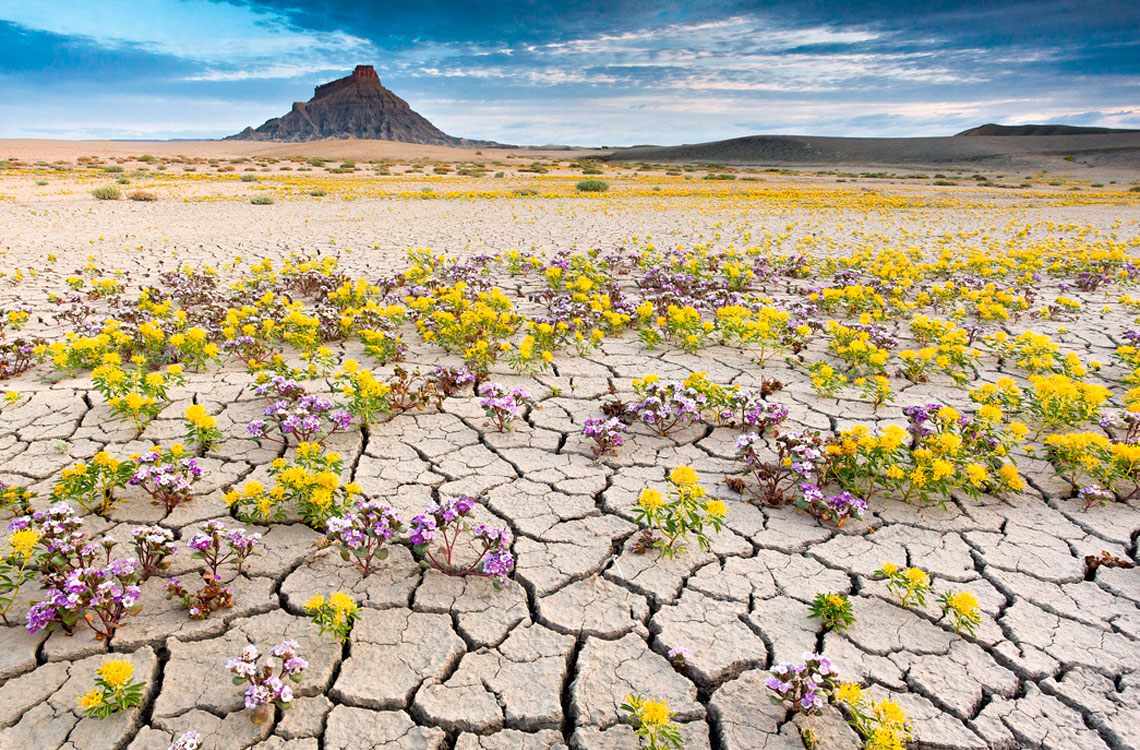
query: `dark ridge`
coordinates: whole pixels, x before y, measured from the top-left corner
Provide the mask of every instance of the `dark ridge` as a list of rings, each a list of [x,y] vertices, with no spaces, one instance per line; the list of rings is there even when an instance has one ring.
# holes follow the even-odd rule
[[[1065,135],[1086,135],[1140,132],[1134,129],[1121,129],[1101,127],[1075,126],[1056,124],[1032,124],[1012,126],[988,123],[956,133],[954,137],[967,136],[1042,136]]]

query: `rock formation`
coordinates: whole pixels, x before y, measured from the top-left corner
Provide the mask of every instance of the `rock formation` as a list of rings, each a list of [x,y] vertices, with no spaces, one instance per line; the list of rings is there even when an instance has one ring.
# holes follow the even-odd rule
[[[289,114],[269,120],[256,129],[248,128],[225,140],[304,142],[325,139],[372,139],[445,146],[480,146],[495,145],[485,141],[472,141],[447,135],[422,116],[411,109],[408,103],[383,86],[373,66],[358,65],[351,75],[316,87],[313,98],[307,102],[295,102]]]

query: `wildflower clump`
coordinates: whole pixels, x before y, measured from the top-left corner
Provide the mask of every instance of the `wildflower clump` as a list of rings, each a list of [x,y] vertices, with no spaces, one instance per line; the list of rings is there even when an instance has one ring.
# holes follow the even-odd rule
[[[234,564],[239,575],[246,560],[253,555],[262,535],[256,533],[249,534],[243,529],[229,529],[222,521],[212,520],[199,527],[201,531],[191,538],[187,545],[192,551],[190,558],[204,560],[207,569],[202,574],[203,586],[196,591],[189,590],[176,578],[168,579],[165,588],[168,599],[177,598],[187,610],[191,619],[204,619],[217,609],[233,606],[233,588],[221,586],[222,577],[220,571],[223,565]]]
[[[706,527],[718,532],[722,529],[728,506],[718,499],[706,499],[707,492],[699,483],[698,473],[688,466],[679,466],[671,471],[668,478],[671,486],[664,496],[657,489],[645,488],[640,492],[634,514],[637,521],[648,526],[647,533],[653,537],[652,544],[644,544],[645,549],[651,547],[658,549],[660,557],[670,557],[687,552],[689,536],[696,538],[699,549],[708,550],[709,542]]]
[[[85,716],[101,719],[105,719],[111,715],[141,705],[143,698],[143,689],[147,683],[133,680],[135,666],[121,658],[104,662],[96,671],[93,689],[79,698],[79,706]]]
[[[677,723],[672,722],[672,714],[666,702],[645,698],[636,694],[628,695],[620,708],[628,714],[635,724],[635,732],[645,750],[662,750],[666,748],[680,749],[683,744]]]
[[[160,505],[168,512],[191,498],[194,484],[202,477],[203,471],[194,457],[187,455],[184,445],[177,443],[167,450],[157,446],[151,448],[148,452],[134,457],[133,474],[128,481],[129,485],[139,487],[151,496],[155,505]]]
[[[855,622],[855,618],[850,600],[846,595],[829,593],[817,593],[810,606],[809,619],[819,619],[825,628],[841,631]]]
[[[342,483],[340,479],[344,466],[342,457],[336,452],[324,452],[320,444],[303,442],[297,446],[292,462],[280,457],[271,463],[269,473],[275,480],[274,487],[267,489],[258,481],[247,482],[240,490],[234,489],[226,493],[224,498],[228,506],[235,509],[239,518],[247,522],[266,521],[280,522],[286,518],[286,506],[292,504],[304,522],[316,529],[324,529],[329,519],[344,512],[360,493],[360,487],[354,483]]]
[[[256,725],[272,718],[272,706],[285,710],[292,705],[293,689],[285,680],[298,683],[302,680],[304,671],[308,668],[308,662],[298,655],[299,647],[296,641],[288,640],[277,644],[270,649],[270,654],[281,662],[277,669],[268,661],[259,664],[260,653],[254,644],[247,645],[240,656],[230,660],[226,666],[233,676],[234,685],[246,685],[244,705]]]
[[[852,683],[840,683],[834,691],[835,701],[846,709],[852,726],[864,740],[863,750],[903,750],[912,738],[910,723],[904,711],[896,702],[888,700],[869,700],[864,691],[859,685]]]
[[[479,394],[482,398],[479,403],[492,424],[500,432],[511,431],[513,422],[519,416],[522,407],[534,405],[534,401],[530,395],[525,389],[518,387],[508,391],[505,386],[495,383],[484,383],[479,388]]]
[[[222,434],[217,425],[217,418],[209,414],[204,406],[199,404],[194,404],[187,408],[184,414],[184,425],[186,432],[186,442],[204,450],[209,448],[221,440]]]
[[[511,536],[509,531],[481,525],[473,529],[468,519],[474,511],[475,501],[466,496],[460,496],[429,508],[412,519],[409,538],[417,554],[421,556],[421,567],[434,569],[451,576],[481,576],[494,578],[495,587],[501,586],[515,566],[515,560],[510,551]],[[456,553],[458,540],[465,532],[470,532],[473,538],[476,555],[473,561]]]
[[[886,562],[874,574],[886,577],[886,586],[889,593],[899,600],[901,606],[906,607],[914,603],[920,606],[925,606],[925,595],[930,592],[931,588],[929,575],[924,571],[915,567],[908,567],[902,570],[892,563]]]
[[[965,629],[972,636],[976,636],[976,630],[983,620],[976,597],[968,591],[956,592],[949,589],[937,600],[940,605],[943,616],[948,618],[956,634]]]
[[[384,548],[404,527],[401,517],[389,507],[374,501],[360,501],[353,511],[342,516],[329,517],[326,526],[326,536],[329,541],[338,545],[341,557],[346,561],[351,561],[364,578],[372,572],[373,561],[382,561],[388,557],[388,550]]]
[[[104,513],[113,507],[115,500],[113,496],[113,490],[124,487],[135,474],[133,462],[118,459],[106,451],[100,451],[91,459],[90,463],[78,463],[61,471],[53,487],[52,496],[58,500],[75,502],[86,511]]]
[[[170,401],[168,391],[171,386],[185,384],[180,365],[170,365],[165,372],[148,370],[145,365],[145,358],[139,356],[135,358],[136,366],[133,370],[125,370],[116,362],[117,356],[110,363],[101,365],[92,371],[92,387],[102,395],[114,413],[122,419],[129,419],[139,433]]]
[[[595,442],[592,451],[595,457],[599,458],[604,455],[615,452],[616,448],[624,443],[623,434],[626,430],[626,425],[619,419],[615,417],[605,419],[591,418],[586,420],[583,427],[583,434]]]
[[[801,664],[780,663],[772,668],[770,677],[766,680],[765,685],[772,693],[769,700],[776,705],[780,705],[793,712],[811,715],[819,713],[828,702],[838,683],[838,671],[833,667],[828,659],[815,653],[805,653]]]
[[[21,528],[17,527],[8,538],[7,547],[0,556],[0,618],[5,625],[9,624],[7,614],[18,598],[22,586],[35,580],[36,574],[35,564],[42,553],[38,548],[41,534],[33,528],[27,527]]]
[[[318,594],[312,597],[303,604],[304,609],[318,626],[320,634],[332,633],[338,642],[342,643],[347,640],[359,610],[358,606],[352,596],[346,593],[338,591],[327,597]]]

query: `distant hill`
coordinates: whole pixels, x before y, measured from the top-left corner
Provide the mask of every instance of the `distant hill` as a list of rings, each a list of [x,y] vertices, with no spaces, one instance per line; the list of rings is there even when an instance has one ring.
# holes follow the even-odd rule
[[[1079,135],[1031,135],[907,138],[852,138],[815,136],[759,135],[712,142],[674,146],[639,146],[616,150],[604,157],[607,161],[738,165],[743,166],[908,166],[936,169],[941,166],[1044,168],[1060,167],[1075,159],[1088,166],[1135,169],[1140,168],[1140,131],[1114,131]]]
[[[270,119],[258,128],[248,127],[240,133],[228,137],[223,140],[307,142],[325,139],[370,139],[443,146],[493,147],[500,145],[487,141],[474,141],[447,135],[421,115],[411,109],[407,102],[382,85],[379,77],[372,66],[358,65],[351,75],[316,87],[312,98],[307,102],[295,102],[290,112],[281,117]]]
[[[1043,136],[1066,135],[1085,135],[1140,132],[1134,129],[1119,129],[1100,127],[1075,126],[1055,124],[1034,124],[1011,126],[988,123],[955,134],[955,137],[968,136]]]

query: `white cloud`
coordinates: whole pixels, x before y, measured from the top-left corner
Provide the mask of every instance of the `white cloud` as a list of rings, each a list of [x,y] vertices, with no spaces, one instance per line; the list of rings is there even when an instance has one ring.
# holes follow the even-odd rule
[[[25,27],[61,35],[82,37],[108,49],[128,48],[196,62],[205,70],[189,79],[212,81],[288,77],[322,71],[349,69],[362,59],[375,59],[378,50],[369,40],[341,31],[316,31],[297,28],[283,16],[241,5],[193,0],[103,0],[53,0],[49,2],[30,2],[26,0],[0,0],[0,18]],[[304,63],[287,63],[282,60],[304,60]]]

